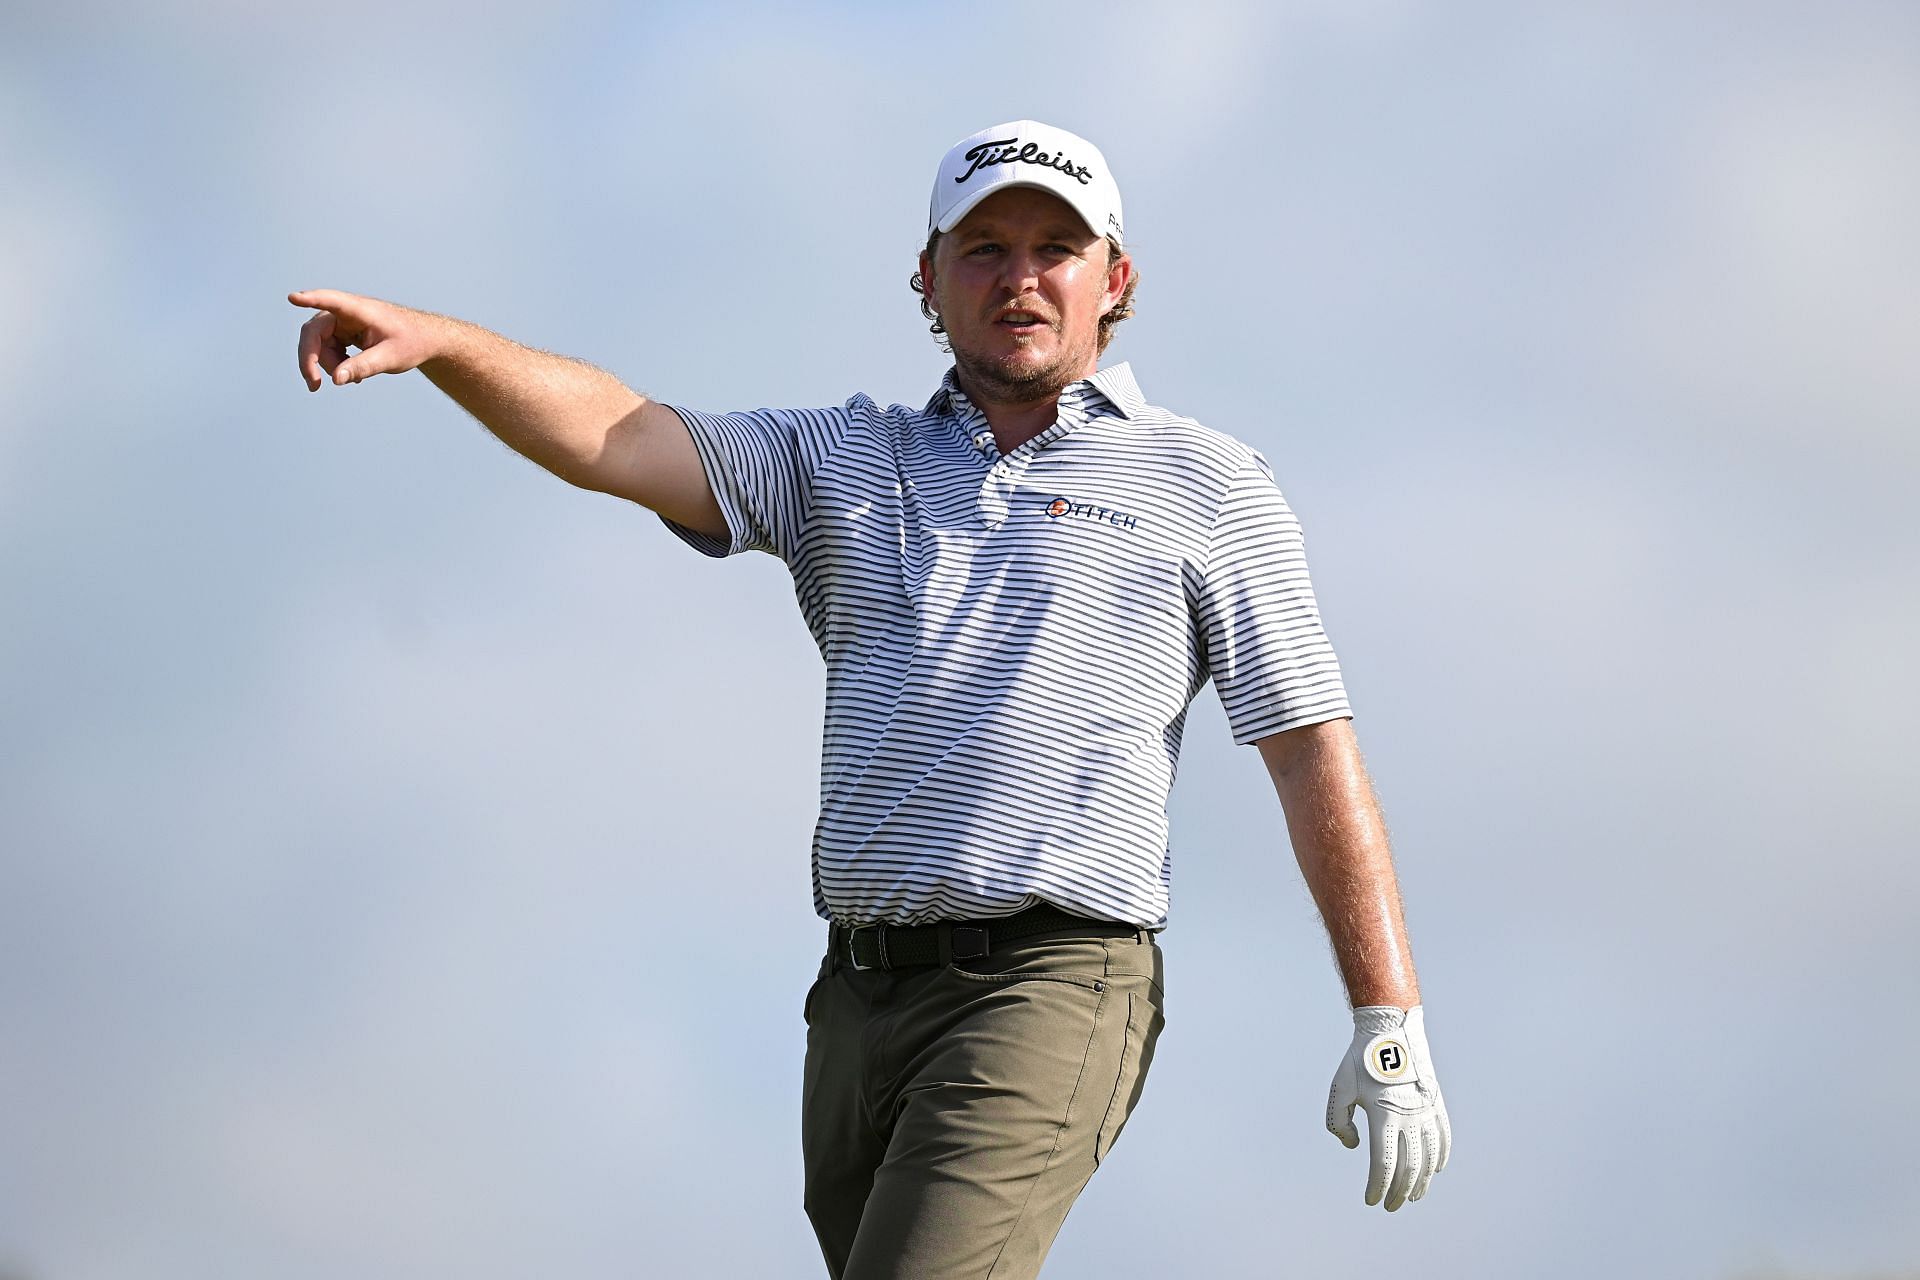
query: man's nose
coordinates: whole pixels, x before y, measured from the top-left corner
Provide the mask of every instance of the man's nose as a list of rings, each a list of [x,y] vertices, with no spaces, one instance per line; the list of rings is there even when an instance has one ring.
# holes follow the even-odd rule
[[[1040,254],[1030,250],[1011,250],[1005,255],[1003,271],[1003,282],[1016,296],[1030,291],[1036,287],[1043,268]]]

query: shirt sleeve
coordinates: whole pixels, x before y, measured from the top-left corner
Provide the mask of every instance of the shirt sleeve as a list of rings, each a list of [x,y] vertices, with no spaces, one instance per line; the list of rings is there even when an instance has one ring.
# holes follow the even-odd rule
[[[811,479],[822,459],[845,433],[851,416],[848,407],[820,409],[768,409],[716,415],[671,405],[686,426],[696,446],[704,472],[728,527],[728,537],[716,538],[661,517],[668,529],[704,555],[720,557],[757,549],[789,561],[811,506]]]
[[[1255,452],[1232,479],[1216,517],[1196,609],[1205,657],[1236,743],[1247,744],[1276,732],[1351,715],[1337,659],[1324,631],[1310,581],[1300,525],[1277,486],[1266,460]]]

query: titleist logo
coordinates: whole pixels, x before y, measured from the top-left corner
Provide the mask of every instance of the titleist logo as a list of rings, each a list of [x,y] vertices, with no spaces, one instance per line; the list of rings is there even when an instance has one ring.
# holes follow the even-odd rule
[[[963,183],[981,168],[999,164],[1030,163],[1056,169],[1084,184],[1092,183],[1092,175],[1087,167],[1076,164],[1062,153],[1048,154],[1031,141],[1022,145],[1016,137],[980,143],[963,154],[971,163],[966,172],[953,179],[957,183]]]

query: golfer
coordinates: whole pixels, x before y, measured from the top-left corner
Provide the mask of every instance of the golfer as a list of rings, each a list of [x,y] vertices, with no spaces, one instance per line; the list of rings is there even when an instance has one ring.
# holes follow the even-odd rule
[[[1118,187],[1099,149],[1071,132],[1022,119],[961,139],[939,162],[914,289],[953,365],[923,405],[882,405],[862,394],[828,407],[715,414],[651,401],[602,371],[446,317],[327,289],[289,295],[315,312],[300,331],[298,364],[310,389],[417,369],[511,447],[570,483],[651,508],[679,538],[710,557],[757,549],[782,559],[827,668],[820,811],[811,850],[814,909],[827,924],[826,951],[805,1002],[804,1201],[831,1275],[860,1280],[1035,1276],[1079,1191],[1112,1151],[1144,1088],[1163,1021],[1170,865],[1166,808],[1189,702],[1211,679],[1236,740],[1260,749],[1352,1003],[1355,1032],[1334,1079],[1325,1122],[1347,1147],[1359,1145],[1353,1107],[1367,1110],[1372,1159],[1364,1197],[1391,1210],[1423,1195],[1448,1156],[1450,1133],[1433,1066],[1385,828],[1356,744],[1340,670],[1316,609],[1299,527],[1262,455],[1228,435],[1149,403],[1127,365],[1098,366],[1136,291]]]

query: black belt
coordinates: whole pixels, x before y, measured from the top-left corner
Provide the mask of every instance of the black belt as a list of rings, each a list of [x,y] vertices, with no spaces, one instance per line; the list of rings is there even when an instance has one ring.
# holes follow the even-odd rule
[[[1047,932],[1092,927],[1115,933],[1136,931],[1135,927],[1114,921],[1075,916],[1043,903],[1009,916],[984,920],[941,922],[919,926],[875,925],[851,927],[835,923],[830,927],[830,948],[837,964],[847,963],[857,970],[895,969],[983,957],[1001,945]]]

